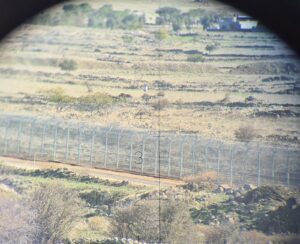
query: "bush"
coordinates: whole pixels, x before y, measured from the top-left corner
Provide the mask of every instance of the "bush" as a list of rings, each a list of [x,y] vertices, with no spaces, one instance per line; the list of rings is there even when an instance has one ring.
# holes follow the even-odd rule
[[[77,63],[73,60],[65,60],[59,64],[59,66],[62,70],[67,71],[72,71],[77,69]]]
[[[241,126],[240,128],[235,131],[235,136],[237,140],[244,142],[248,142],[252,140],[256,137],[256,133],[254,128],[251,126]]]
[[[205,59],[202,54],[192,54],[188,56],[187,59],[188,62],[204,62],[205,60]]]
[[[200,184],[204,182],[216,182],[218,177],[217,172],[213,171],[208,171],[210,172],[205,172],[197,175],[185,177],[184,180],[185,182],[189,183],[193,183]]]
[[[161,29],[157,32],[155,32],[155,38],[159,40],[163,40],[168,38],[169,36],[169,34],[167,30]]]
[[[260,243],[268,243],[268,242],[270,238],[262,233],[261,232],[253,231],[240,231],[239,226],[240,225],[236,224],[227,223],[220,226],[214,227],[212,227],[202,228],[202,233],[205,235],[206,243],[211,244],[222,244],[226,243],[231,244],[241,243],[245,244]]]
[[[158,201],[145,201],[139,202],[134,205],[124,209],[118,209],[113,216],[111,234],[113,237],[126,238],[130,238],[134,240],[140,240],[152,243],[156,242],[171,243],[199,243],[199,238],[194,230],[195,227],[190,216],[187,204],[182,202],[177,202],[174,200],[165,200],[161,202],[161,211],[159,217],[158,205]],[[159,221],[160,219],[161,231],[161,236],[159,236]]]
[[[108,105],[112,105],[115,101],[113,97],[105,93],[97,92],[95,93],[90,95],[84,96],[79,97],[78,100],[81,104],[83,104],[103,107]]]
[[[65,239],[70,230],[73,228],[75,224],[79,219],[81,215],[81,208],[82,204],[79,199],[75,192],[60,185],[56,183],[48,184],[43,184],[37,189],[33,193],[29,201],[29,205],[34,213],[34,222],[37,227],[34,232],[34,239],[33,243],[58,243]]]
[[[0,222],[0,243],[62,243],[81,215],[81,202],[75,193],[69,189],[65,188],[61,185],[54,183],[49,184],[43,184],[32,192],[27,200],[26,198],[21,199],[4,203],[2,198],[0,201],[0,209],[1,213]]]
[[[166,99],[159,99],[159,100],[153,103],[152,106],[155,110],[162,110],[166,108],[169,104],[168,100]]]
[[[210,53],[211,52],[217,49],[217,45],[215,44],[210,44],[206,46],[205,49],[206,51]]]
[[[74,102],[74,98],[71,97],[65,94],[65,90],[64,89],[60,87],[55,87],[57,88],[50,89],[43,92],[47,98],[50,102],[61,103],[70,103]]]

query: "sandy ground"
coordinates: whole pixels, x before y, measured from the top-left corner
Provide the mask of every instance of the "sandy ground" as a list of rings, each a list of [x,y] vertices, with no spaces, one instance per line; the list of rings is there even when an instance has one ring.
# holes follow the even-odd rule
[[[14,158],[0,157],[0,161],[3,165],[32,170],[37,169],[56,169],[65,168],[80,175],[87,175],[104,179],[115,181],[127,181],[132,184],[154,186],[158,186],[160,181],[161,186],[167,187],[168,186],[175,186],[184,184],[184,182],[179,180],[160,178],[131,174],[124,172],[119,172],[101,169],[90,168],[79,166],[75,166],[67,164],[36,161],[35,162],[26,160],[18,159]]]

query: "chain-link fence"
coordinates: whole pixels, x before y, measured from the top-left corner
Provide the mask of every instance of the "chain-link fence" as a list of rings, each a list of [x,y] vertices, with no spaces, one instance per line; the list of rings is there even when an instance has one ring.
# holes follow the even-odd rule
[[[155,176],[181,178],[186,176],[195,175],[206,172],[215,172],[218,176],[219,183],[242,184],[247,183],[254,183],[258,185],[269,184],[283,184],[289,186],[300,186],[300,150],[274,147],[262,146],[240,143],[227,143],[204,139],[197,135],[181,135],[166,133],[155,133],[136,130],[132,130],[116,127],[103,127],[63,120],[6,115],[0,115],[0,155],[43,161],[54,161],[107,169],[128,171]]]

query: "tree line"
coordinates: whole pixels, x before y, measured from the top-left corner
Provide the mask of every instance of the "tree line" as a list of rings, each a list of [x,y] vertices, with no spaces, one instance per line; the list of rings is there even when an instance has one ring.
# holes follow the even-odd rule
[[[98,28],[123,29],[138,29],[143,27],[147,23],[146,18],[146,14],[136,12],[129,10],[114,10],[111,4],[106,4],[97,9],[93,8],[87,3],[83,3],[81,4],[64,4],[61,9],[43,12],[38,15],[33,19],[28,22],[32,24],[47,25],[63,25]],[[201,25],[204,29],[216,21],[218,17],[217,13],[210,10],[200,8],[189,10],[187,13],[173,7],[163,7],[156,10],[157,15],[156,20],[156,25],[171,25],[174,31],[178,31],[182,29],[190,29],[195,25]]]

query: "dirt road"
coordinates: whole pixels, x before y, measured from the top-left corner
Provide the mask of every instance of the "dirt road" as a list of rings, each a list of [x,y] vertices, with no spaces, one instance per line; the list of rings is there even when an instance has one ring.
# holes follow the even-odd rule
[[[65,168],[77,174],[82,175],[87,175],[97,177],[102,179],[106,179],[114,181],[121,181],[125,180],[133,184],[143,185],[158,186],[159,184],[159,178],[147,176],[132,174],[124,172],[119,172],[108,170],[101,169],[91,168],[80,166],[76,166],[62,163],[58,163],[37,161],[33,162],[34,161],[13,158],[5,157],[0,157],[0,162],[4,165],[9,166],[26,169],[52,169]],[[171,186],[182,185],[184,182],[180,180],[160,178],[160,182],[161,186]]]

